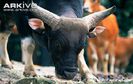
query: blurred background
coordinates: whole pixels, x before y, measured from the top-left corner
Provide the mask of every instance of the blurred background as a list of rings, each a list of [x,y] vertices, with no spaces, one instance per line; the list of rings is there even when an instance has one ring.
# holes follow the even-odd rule
[[[116,17],[117,15],[117,20],[119,25],[120,33],[121,36],[127,36],[128,35],[128,31],[131,29],[133,29],[133,0],[101,0],[101,4],[105,6],[107,8],[114,5],[118,8],[117,9],[115,13]]]
[[[105,6],[106,8],[110,7],[114,5],[117,7],[115,14],[117,16],[117,20],[119,25],[120,32],[120,36],[127,37],[128,35],[128,31],[132,29],[133,29],[133,0],[101,0],[101,4]],[[11,59],[19,61],[21,61],[21,47],[20,43],[21,45],[20,36],[18,35],[14,35],[12,34],[9,39],[8,46],[8,50],[10,58]],[[35,64],[41,65],[44,66],[44,65],[46,66],[53,65],[53,63],[51,57],[45,54],[45,53],[41,47],[37,45],[36,48],[37,46],[37,48],[33,57],[34,63]],[[126,70],[128,72],[133,72],[133,56],[132,54],[130,61],[129,59],[130,63],[129,62],[128,66]]]
[[[123,37],[128,37],[129,35],[129,31],[130,33],[133,29],[133,0],[101,0],[101,4],[105,6],[107,8],[114,5],[117,7],[115,14],[117,18],[119,28],[120,32],[119,35]],[[130,59],[129,58],[129,63],[126,69],[126,72],[132,72],[133,74],[133,53]]]

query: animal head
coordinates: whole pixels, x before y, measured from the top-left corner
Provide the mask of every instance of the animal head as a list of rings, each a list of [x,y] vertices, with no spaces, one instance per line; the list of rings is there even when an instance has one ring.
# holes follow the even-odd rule
[[[76,74],[75,72],[77,69],[77,61],[78,55],[82,48],[84,47],[86,35],[88,35],[90,32],[94,34],[95,35],[98,33],[100,33],[105,29],[101,27],[97,28],[96,27],[97,23],[112,13],[114,9],[114,7],[110,8],[106,10],[89,15],[82,18],[71,18],[60,16],[57,15],[47,10],[40,7],[33,3],[31,4],[36,8],[31,11],[38,19],[29,19],[29,24],[30,26],[33,30],[33,35],[37,42],[38,43],[42,46],[46,46],[52,57],[54,62],[57,75],[58,75],[66,79],[72,79],[75,75]]]
[[[100,6],[100,0],[84,0],[84,9],[89,12],[91,13],[96,12],[102,10],[100,8],[101,4]]]

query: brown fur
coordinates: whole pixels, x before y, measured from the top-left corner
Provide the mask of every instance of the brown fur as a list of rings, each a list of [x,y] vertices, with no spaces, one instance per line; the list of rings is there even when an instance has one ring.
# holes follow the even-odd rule
[[[100,22],[98,26],[104,26],[106,28],[104,32],[97,36],[96,38],[88,39],[89,42],[87,43],[89,43],[88,50],[89,61],[92,66],[93,66],[93,64],[94,60],[92,60],[92,56],[91,56],[93,52],[92,49],[92,47],[95,48],[97,54],[99,59],[104,63],[105,58],[104,54],[105,56],[105,53],[109,53],[110,56],[114,56],[114,48],[116,41],[116,39],[118,35],[119,31],[118,24],[116,18],[117,17],[113,14],[112,14],[109,16],[101,22]],[[99,0],[95,0],[95,2],[92,1],[94,0],[85,0],[85,4],[88,5],[90,13],[91,12],[95,12],[103,10],[107,9],[99,3]],[[107,74],[107,71],[104,71],[105,74]],[[93,45],[90,45],[91,44]]]
[[[115,51],[115,55],[116,59],[115,66],[120,67],[126,67],[129,62],[129,58],[130,60],[132,53],[133,55],[133,38],[119,37],[118,36],[116,43]]]

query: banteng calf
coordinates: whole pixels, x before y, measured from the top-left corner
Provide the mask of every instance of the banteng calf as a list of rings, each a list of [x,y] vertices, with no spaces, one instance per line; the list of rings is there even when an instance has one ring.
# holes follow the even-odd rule
[[[88,55],[89,61],[92,66],[93,69],[95,74],[97,74],[97,70],[98,60],[102,61],[103,67],[103,69],[104,75],[108,75],[108,67],[109,57],[110,59],[110,74],[114,74],[114,70],[115,58],[115,51],[114,51],[115,49],[116,39],[118,35],[119,31],[117,22],[116,17],[116,16],[112,14],[98,24],[97,27],[103,26],[104,28],[105,26],[105,31],[96,37],[97,38],[88,39]],[[85,0],[84,5],[86,7],[88,7],[88,11],[89,13],[93,13],[98,11],[105,10],[106,8],[100,4],[100,0]]]

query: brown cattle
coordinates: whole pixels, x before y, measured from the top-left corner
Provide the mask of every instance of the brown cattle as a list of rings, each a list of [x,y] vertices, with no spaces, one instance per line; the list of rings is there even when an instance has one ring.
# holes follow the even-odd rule
[[[115,62],[115,66],[120,68],[121,69],[125,69],[126,68],[128,64],[132,54],[133,54],[133,38],[125,37],[118,37],[116,42],[115,51],[115,55],[116,61]]]
[[[98,26],[102,26],[106,28],[104,32],[100,34],[95,38],[88,39],[89,43],[88,41],[88,54],[90,65],[91,65],[93,69],[95,74],[97,74],[97,66],[98,60],[101,60],[103,65],[103,69],[104,75],[107,75],[108,73],[108,67],[109,57],[110,59],[110,74],[114,74],[114,70],[115,58],[115,52],[114,52],[116,43],[116,39],[118,35],[119,31],[118,24],[116,18],[117,17],[113,14],[112,14],[109,16],[97,25]],[[87,10],[91,13],[107,9],[105,7],[101,5],[99,0],[85,0],[84,2],[84,6],[90,8]]]

